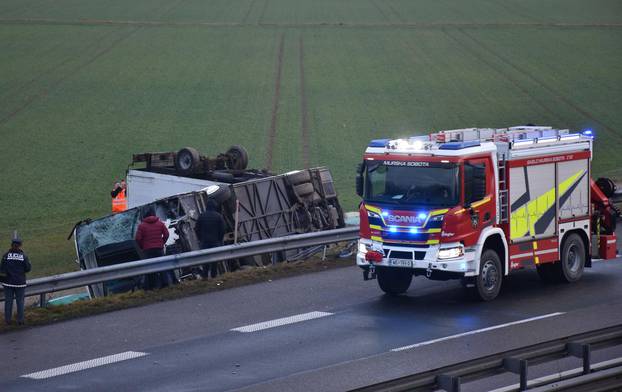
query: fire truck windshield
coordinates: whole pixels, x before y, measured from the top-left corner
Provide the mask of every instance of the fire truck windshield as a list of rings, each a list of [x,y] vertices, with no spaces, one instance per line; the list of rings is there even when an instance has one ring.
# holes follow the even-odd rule
[[[456,206],[459,201],[459,177],[458,165],[451,163],[419,162],[406,161],[367,161],[365,173],[365,188],[364,193],[366,201],[371,202],[418,205],[433,206]]]

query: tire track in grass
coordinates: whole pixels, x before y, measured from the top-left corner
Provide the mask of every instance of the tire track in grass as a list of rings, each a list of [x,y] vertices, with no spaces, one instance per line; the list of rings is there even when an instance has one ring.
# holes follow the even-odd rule
[[[387,7],[388,7],[390,11],[394,14],[399,22],[404,23],[406,22],[404,18],[402,16],[393,5],[390,1],[391,0],[386,0]]]
[[[253,24],[238,22],[218,22],[184,21],[142,20],[79,19],[27,18],[0,18],[0,24],[8,25],[12,24],[19,25],[25,24],[42,25],[62,25],[66,26],[77,25],[109,25],[155,27],[189,27],[226,28],[260,24],[264,27],[285,28],[302,28],[307,27],[330,28],[385,28],[389,27],[409,29],[424,28],[434,28],[438,29],[451,28],[523,28],[544,27],[564,29],[622,29],[622,23],[578,23],[556,22],[551,23],[541,22],[463,22],[401,22],[397,23],[391,22],[366,23],[360,22],[261,22],[268,4],[267,0],[264,5],[258,22]]]
[[[52,91],[64,82],[96,61],[100,58],[108,53],[120,43],[124,41],[139,30],[142,28],[140,27],[134,27],[126,32],[103,49],[97,52],[86,61],[73,68],[63,76],[56,81],[50,86],[31,96],[18,107],[0,119],[0,126],[2,126],[26,109],[39,99],[47,96]]]
[[[266,157],[266,170],[272,170],[274,147],[276,137],[278,114],[280,97],[284,50],[285,33],[280,33],[278,40],[279,43],[275,65],[274,78],[274,92],[272,104],[270,127],[268,133],[268,143]]]
[[[18,107],[0,119],[0,127],[4,125],[39,99],[44,97],[64,82],[93,63],[116,47],[120,43],[124,41],[144,27],[140,25],[138,25],[131,28],[103,49],[95,53],[96,54],[86,61],[73,68],[63,76],[56,81],[50,86],[31,96]],[[160,17],[164,17],[176,7],[185,0],[178,0],[172,4],[162,8],[162,12],[159,12]],[[107,32],[104,36],[108,36]]]
[[[1,95],[3,97],[12,95],[22,91],[30,87],[42,77],[58,70],[72,61],[76,59],[75,53],[72,53],[59,63],[51,67],[46,69],[28,81],[18,86],[6,89]],[[90,50],[99,44],[105,39],[114,33],[120,31],[120,29],[111,29],[100,35],[96,38],[94,42],[88,45],[80,51],[85,52]],[[64,42],[59,42],[50,49],[41,54],[42,57],[48,53],[56,51],[56,49],[64,44]]]
[[[370,2],[373,6],[386,21],[390,21],[390,19],[387,15],[377,3],[376,0],[370,0]]]
[[[587,110],[582,108],[536,77],[529,72],[499,54],[486,45],[484,43],[462,29],[458,29],[464,36],[468,38],[483,50],[487,52],[502,62],[508,67],[523,75],[530,80],[551,94],[552,96],[561,101],[579,113],[603,127],[605,129],[615,134],[617,133],[615,129],[602,121],[596,118],[596,116]]]
[[[537,95],[533,93],[522,85],[519,80],[511,76],[500,67],[490,61],[484,56],[479,55],[472,47],[450,34],[447,30],[443,30],[446,36],[456,43],[462,49],[474,58],[511,83],[514,87],[527,96],[547,113],[561,122],[565,124],[566,120],[558,114],[556,110],[545,104],[539,100]]]
[[[265,1],[261,10],[257,23],[261,25],[262,23],[263,25],[263,20],[266,10],[268,6],[269,0],[265,0]]]
[[[256,0],[251,0],[248,8],[242,20],[242,24],[246,24],[251,13],[251,12],[253,9],[256,2]]]
[[[299,59],[300,91],[300,100],[301,122],[300,127],[301,131],[301,135],[303,158],[303,164],[305,168],[308,168],[310,164],[309,137],[308,114],[308,108],[306,96],[305,83],[304,58],[304,43],[302,33],[299,37]]]

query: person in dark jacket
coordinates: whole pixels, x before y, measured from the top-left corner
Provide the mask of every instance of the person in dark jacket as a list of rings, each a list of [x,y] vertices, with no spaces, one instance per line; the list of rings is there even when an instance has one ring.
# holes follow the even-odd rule
[[[165,224],[155,215],[155,211],[150,207],[144,214],[145,217],[138,227],[135,238],[136,242],[142,250],[145,258],[150,258],[159,257],[164,255],[164,246],[169,236],[169,231]],[[145,289],[150,289],[163,287],[168,285],[167,273],[154,273],[146,276]]]
[[[0,263],[0,272],[7,276],[2,283],[5,295],[5,321],[7,325],[11,324],[12,316],[13,298],[17,306],[17,321],[19,325],[24,325],[24,299],[26,284],[26,273],[31,270],[31,265],[27,256],[21,248],[22,244],[22,240],[16,235],[12,241],[11,248],[8,252],[4,254]]]
[[[209,199],[206,206],[206,211],[202,212],[197,220],[196,229],[197,235],[202,249],[212,248],[223,245],[223,240],[225,233],[226,226],[222,215],[218,212],[219,208],[218,204],[214,200]],[[212,277],[216,275],[216,264],[214,263],[203,265],[202,272],[203,277],[209,276],[210,270]]]

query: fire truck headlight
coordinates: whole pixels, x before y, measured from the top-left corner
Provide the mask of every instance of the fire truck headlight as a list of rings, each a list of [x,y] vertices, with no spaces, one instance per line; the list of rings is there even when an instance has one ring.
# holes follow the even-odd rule
[[[363,243],[359,242],[358,247],[358,252],[364,254],[366,254],[368,250],[367,246]]]
[[[450,248],[440,249],[438,255],[438,259],[449,259],[456,258],[460,257],[464,255],[464,250],[462,246],[457,246],[459,247],[454,247]]]

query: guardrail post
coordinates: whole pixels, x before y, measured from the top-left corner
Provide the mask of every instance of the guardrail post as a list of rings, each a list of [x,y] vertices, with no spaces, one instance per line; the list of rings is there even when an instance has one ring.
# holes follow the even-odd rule
[[[436,382],[438,386],[448,392],[460,392],[461,387],[460,384],[460,378],[458,377],[447,375],[440,375],[436,377]]]
[[[47,307],[46,293],[42,293],[40,294],[39,307],[43,308]]]
[[[503,366],[506,370],[519,375],[520,379],[520,385],[519,390],[523,391],[527,390],[527,384],[528,364],[527,360],[514,358],[503,358]]]
[[[568,354],[582,359],[583,363],[583,374],[585,375],[591,373],[591,350],[589,344],[583,344],[574,342],[566,343],[566,349],[568,352]]]

